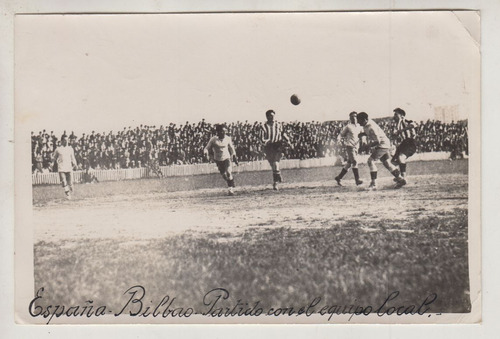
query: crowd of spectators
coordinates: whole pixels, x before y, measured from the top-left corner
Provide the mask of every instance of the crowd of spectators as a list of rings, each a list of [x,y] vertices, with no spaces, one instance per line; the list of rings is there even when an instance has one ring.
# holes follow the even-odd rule
[[[163,126],[147,126],[129,127],[119,131],[99,132],[93,131],[89,134],[75,135],[72,131],[69,135],[65,132],[59,138],[52,132],[42,131],[31,134],[32,152],[32,169],[34,173],[43,173],[55,171],[52,159],[54,150],[59,146],[61,137],[66,136],[74,150],[79,169],[83,170],[94,169],[109,169],[145,167],[153,162],[161,166],[181,164],[193,164],[207,162],[203,157],[203,149],[214,132],[214,125],[202,120],[197,123],[171,124]],[[284,159],[304,159],[342,155],[342,148],[338,137],[347,121],[313,122],[294,122],[284,123],[284,129],[293,147],[284,147]],[[437,121],[430,120],[417,124],[417,152],[428,152],[443,151],[459,154],[468,152],[467,120],[448,124]],[[264,156],[259,134],[259,126],[262,122],[251,122],[246,121],[226,124],[228,133],[232,138],[239,161],[263,160]],[[399,142],[394,133],[394,125],[391,118],[375,119],[393,142]]]

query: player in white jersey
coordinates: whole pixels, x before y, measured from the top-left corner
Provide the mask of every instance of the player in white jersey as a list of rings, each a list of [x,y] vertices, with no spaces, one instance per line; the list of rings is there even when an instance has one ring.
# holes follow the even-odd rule
[[[71,199],[71,194],[73,191],[73,168],[77,166],[77,162],[75,157],[73,148],[70,146],[68,146],[67,139],[64,135],[61,139],[61,146],[57,147],[54,153],[54,162],[57,163],[58,172],[60,177],[61,183],[64,189],[67,199]]]
[[[214,160],[222,176],[227,183],[229,195],[234,195],[234,186],[235,188],[234,179],[232,173],[231,158],[238,166],[235,150],[231,138],[226,135],[226,131],[224,125],[216,125],[216,136],[212,137],[204,149],[204,153],[205,157],[211,160]]]
[[[356,185],[360,185],[364,182],[359,179],[359,173],[357,165],[358,161],[357,161],[359,142],[359,135],[363,132],[363,128],[357,123],[357,112],[351,112],[349,115],[349,122],[344,128],[340,134],[341,141],[346,149],[347,157],[347,161],[340,173],[335,179],[338,185],[342,187],[341,181],[344,176],[348,171],[352,167],[353,174],[355,178]]]
[[[372,149],[370,157],[368,159],[368,165],[370,169],[371,181],[369,188],[371,190],[376,189],[377,169],[375,162],[380,159],[385,167],[389,170],[394,177],[399,187],[405,184],[405,179],[400,176],[400,171],[390,163],[390,142],[384,131],[372,120],[368,118],[368,113],[362,112],[357,115],[359,125],[360,124],[363,128],[367,139],[367,144],[363,146],[363,149]]]

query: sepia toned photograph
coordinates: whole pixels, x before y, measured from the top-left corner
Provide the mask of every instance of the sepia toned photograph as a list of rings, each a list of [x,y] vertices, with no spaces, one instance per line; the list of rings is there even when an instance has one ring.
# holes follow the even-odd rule
[[[439,11],[307,12],[279,13],[77,14],[15,15],[16,251],[23,254],[16,258],[16,322],[30,324],[375,324],[479,323],[481,319],[480,128],[480,12],[471,10]]]

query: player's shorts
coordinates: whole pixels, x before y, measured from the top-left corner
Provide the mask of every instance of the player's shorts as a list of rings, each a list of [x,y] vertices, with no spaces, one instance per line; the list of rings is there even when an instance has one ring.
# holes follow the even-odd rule
[[[347,162],[350,163],[352,163],[357,162],[357,158],[358,152],[356,148],[354,147],[346,147]]]
[[[59,175],[62,186],[64,187],[68,185],[71,186],[73,185],[73,172],[59,172]]]
[[[393,158],[397,158],[400,154],[403,154],[407,156],[405,157],[411,157],[416,151],[416,143],[414,139],[412,138],[407,138],[409,139],[404,139],[401,144],[397,147],[396,152]]]
[[[218,161],[216,160],[215,162],[217,166],[220,173],[222,174],[227,172],[231,167],[231,163],[230,159],[227,159],[222,161]]]
[[[282,156],[282,143],[280,142],[277,142],[273,143],[268,143],[268,144],[264,146],[264,150],[266,157],[266,159],[270,162],[279,162]]]
[[[383,161],[389,159],[390,157],[390,149],[388,148],[377,148],[373,149],[371,154],[370,157],[374,160],[379,160],[379,159]]]

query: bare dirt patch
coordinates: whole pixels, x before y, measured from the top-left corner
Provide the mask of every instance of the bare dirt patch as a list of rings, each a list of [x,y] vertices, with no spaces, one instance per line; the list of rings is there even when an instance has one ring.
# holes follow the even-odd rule
[[[34,207],[34,218],[35,240],[56,241],[63,239],[94,238],[132,238],[137,240],[163,237],[189,231],[202,233],[213,232],[237,233],[249,228],[268,228],[277,227],[310,228],[327,227],[347,220],[358,221],[365,226],[378,220],[389,219],[403,223],[412,218],[445,215],[457,208],[467,208],[467,176],[459,174],[446,175],[426,175],[414,177],[409,185],[396,191],[390,178],[380,179],[378,191],[367,191],[363,188],[352,186],[339,187],[329,182],[316,182],[284,184],[278,193],[264,185],[239,187],[235,197],[227,196],[224,189],[203,189],[195,191],[173,192],[149,194],[123,195],[52,202],[42,207]]]

